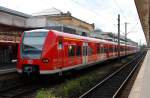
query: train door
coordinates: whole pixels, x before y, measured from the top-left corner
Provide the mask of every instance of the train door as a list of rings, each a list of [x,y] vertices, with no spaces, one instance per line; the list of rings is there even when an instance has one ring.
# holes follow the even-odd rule
[[[88,61],[88,52],[87,54],[88,50],[88,43],[83,43],[82,50],[82,60],[83,64],[86,64]]]
[[[61,36],[58,41],[58,66],[57,66],[60,70],[63,66],[63,42]]]

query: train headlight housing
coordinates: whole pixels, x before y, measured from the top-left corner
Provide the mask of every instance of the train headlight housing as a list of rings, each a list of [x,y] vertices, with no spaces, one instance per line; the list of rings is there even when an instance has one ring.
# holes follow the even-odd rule
[[[41,62],[45,63],[49,63],[49,59],[45,58],[41,60],[43,61]]]

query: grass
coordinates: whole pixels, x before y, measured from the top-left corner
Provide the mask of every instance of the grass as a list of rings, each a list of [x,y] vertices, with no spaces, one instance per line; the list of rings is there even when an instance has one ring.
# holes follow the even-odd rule
[[[36,98],[73,98],[78,95],[80,95],[84,91],[92,86],[94,85],[92,84],[98,80],[100,79],[96,77],[99,75],[106,74],[106,72],[102,71],[96,71],[98,72],[94,71],[96,72],[91,72],[85,75],[78,77],[80,78],[74,78],[76,79],[69,80],[63,83],[58,87],[52,90],[50,89],[45,89],[39,90],[36,96]]]
[[[36,96],[36,98],[59,98],[57,97],[53,94],[52,90],[48,89],[43,89],[39,90]]]
[[[57,90],[58,90],[57,94],[59,95],[57,96],[62,96],[64,98],[70,98],[79,94],[83,91],[83,89],[87,88],[90,84],[88,83],[91,83],[94,78],[93,76],[93,78],[86,76],[84,77],[80,77],[80,78],[68,81],[60,86]]]

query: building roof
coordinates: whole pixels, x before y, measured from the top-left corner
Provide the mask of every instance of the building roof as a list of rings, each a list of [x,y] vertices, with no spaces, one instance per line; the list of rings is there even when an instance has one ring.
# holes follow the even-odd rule
[[[35,13],[33,13],[33,16],[37,16],[50,15],[50,16],[62,14],[63,12],[60,10],[53,7],[48,9]]]
[[[146,39],[148,44],[149,44],[150,38],[150,32],[149,34],[150,30],[149,31],[150,27],[150,0],[134,0],[135,2],[135,3],[137,10],[140,20],[142,26],[145,36]]]
[[[14,15],[21,17],[28,18],[32,16],[18,11],[17,11],[7,8],[0,6],[0,12],[3,12]]]

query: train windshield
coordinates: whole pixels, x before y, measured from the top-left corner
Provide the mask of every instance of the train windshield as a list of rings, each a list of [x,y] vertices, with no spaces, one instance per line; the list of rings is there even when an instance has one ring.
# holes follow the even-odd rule
[[[22,45],[22,57],[29,58],[40,58],[42,51],[43,45],[48,32],[25,32],[24,35]]]

